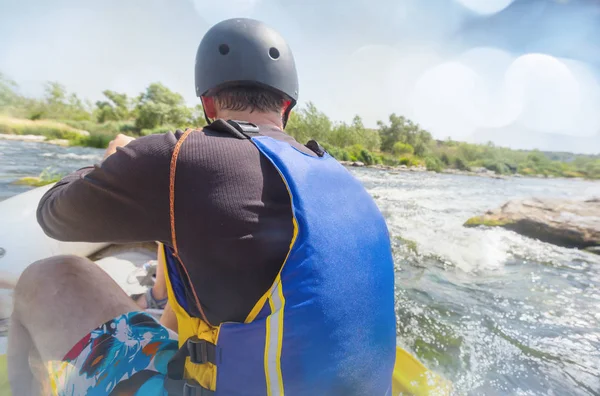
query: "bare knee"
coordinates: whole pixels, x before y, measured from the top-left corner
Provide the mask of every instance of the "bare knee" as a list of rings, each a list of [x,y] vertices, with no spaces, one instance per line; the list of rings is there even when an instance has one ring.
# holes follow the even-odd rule
[[[20,307],[36,304],[42,302],[64,290],[65,285],[66,285],[75,278],[84,277],[90,271],[93,264],[88,259],[71,255],[61,255],[52,257],[35,262],[27,267],[20,277],[15,287],[14,293],[15,311]]]
[[[72,256],[57,256],[34,263],[26,269],[19,280],[15,292],[13,318],[20,322],[29,333],[43,361],[59,360],[71,349],[73,345],[93,329],[105,322],[124,313],[137,310],[137,306],[125,293],[113,279],[94,263],[84,258]]]

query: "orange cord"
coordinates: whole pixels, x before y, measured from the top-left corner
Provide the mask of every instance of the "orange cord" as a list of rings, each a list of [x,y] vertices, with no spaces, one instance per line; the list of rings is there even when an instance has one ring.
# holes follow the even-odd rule
[[[178,260],[186,275],[197,305],[203,320],[205,322],[212,327],[205,314],[200,303],[199,299],[193,286],[188,272],[179,255],[176,236],[175,221],[175,180],[177,161],[182,144],[194,129],[187,129],[176,144],[172,156],[170,166],[169,202],[170,206],[170,222],[172,243],[174,251],[174,255]]]

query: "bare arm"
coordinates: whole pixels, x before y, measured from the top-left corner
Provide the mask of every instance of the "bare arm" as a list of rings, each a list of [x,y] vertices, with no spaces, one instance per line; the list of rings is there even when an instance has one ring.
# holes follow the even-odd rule
[[[165,307],[162,315],[160,321],[161,324],[171,330],[177,333],[178,331],[178,324],[176,316],[174,312],[170,306],[168,302]]]
[[[175,136],[169,133],[162,135],[153,135],[137,139],[126,146],[117,149],[99,165],[78,170],[60,181],[44,195],[39,204],[37,214],[38,222],[46,234],[53,238],[64,241],[109,242],[117,243],[151,241],[169,241],[169,166],[172,149],[176,142]]]

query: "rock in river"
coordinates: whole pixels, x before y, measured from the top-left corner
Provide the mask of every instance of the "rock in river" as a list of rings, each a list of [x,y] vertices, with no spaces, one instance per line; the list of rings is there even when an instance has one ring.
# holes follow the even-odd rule
[[[501,208],[489,211],[482,216],[473,217],[466,222],[464,226],[471,227],[482,225],[487,226],[500,226],[514,231],[522,235],[560,246],[584,249],[600,255],[600,197],[583,201],[531,198],[522,200],[513,200],[506,203]]]

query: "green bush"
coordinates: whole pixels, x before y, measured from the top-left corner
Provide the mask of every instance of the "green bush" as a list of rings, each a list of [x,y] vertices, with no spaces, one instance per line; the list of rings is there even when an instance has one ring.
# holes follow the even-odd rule
[[[388,166],[396,166],[400,165],[398,158],[394,156],[390,155],[386,153],[383,153],[380,155],[381,163]]]
[[[107,148],[110,142],[116,135],[97,133],[90,133],[90,136],[80,136],[70,141],[70,146],[79,146],[99,148]]]
[[[443,168],[443,162],[439,159],[436,157],[427,157],[425,160],[425,164],[428,171],[440,172]]]
[[[394,144],[392,149],[392,153],[396,155],[409,154],[413,155],[414,151],[414,147],[409,144],[401,142],[398,142]]]
[[[57,182],[62,179],[65,175],[53,171],[49,168],[45,168],[40,174],[39,176],[29,177],[23,177],[13,182],[13,184],[18,185],[25,185],[35,187],[39,187],[53,183]]]
[[[403,157],[399,159],[399,164],[401,165],[410,166],[411,163],[411,159],[406,157]]]
[[[443,152],[440,159],[446,166],[449,166],[451,162],[449,157],[447,153]]]
[[[418,166],[421,164],[416,158],[412,157],[401,157],[399,160],[399,164],[407,166],[407,167]]]
[[[374,165],[376,162],[375,158],[368,150],[364,149],[360,151],[359,160],[367,165]]]
[[[324,144],[323,146],[330,155],[335,158],[339,161],[350,161],[350,157],[349,153],[345,150],[341,148],[330,146],[332,147],[327,147],[326,148]]]
[[[498,174],[506,174],[510,173],[508,167],[503,163],[498,161],[490,160],[485,160],[483,166],[487,169],[493,171]]]
[[[453,164],[455,168],[461,170],[465,171],[470,170],[470,168],[467,164],[466,161],[459,157],[456,157],[454,160],[454,164]]]

